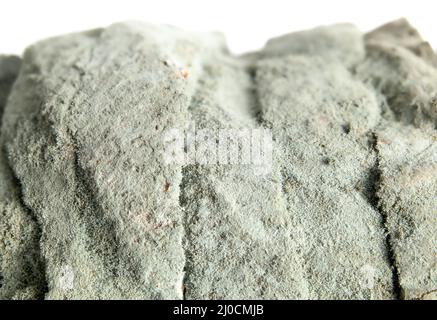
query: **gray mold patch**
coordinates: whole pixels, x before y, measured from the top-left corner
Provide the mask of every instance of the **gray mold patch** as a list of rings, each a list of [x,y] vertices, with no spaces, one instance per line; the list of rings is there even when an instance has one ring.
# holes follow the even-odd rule
[[[230,56],[221,35],[188,33],[175,28],[134,23],[115,24],[108,28],[59,37],[37,43],[26,50],[22,67],[7,104],[2,127],[4,174],[0,204],[7,208],[11,200],[18,209],[4,209],[1,230],[3,280],[2,297],[14,298],[87,299],[423,299],[435,297],[436,277],[435,163],[437,74],[433,52],[405,20],[399,20],[365,35],[349,24],[328,26],[286,35],[269,41],[263,50],[240,57]],[[170,129],[184,134],[192,125],[197,130],[263,130],[271,136],[271,162],[267,173],[252,163],[232,163],[165,162],[171,156],[162,141]],[[36,253],[23,258],[21,252],[28,246]],[[36,272],[22,275],[29,262]],[[192,147],[185,140],[183,152]],[[24,232],[21,243],[14,242]]]
[[[14,175],[10,168],[6,153],[3,146],[0,150],[0,299],[43,299],[45,294],[44,264],[41,258],[39,245],[41,235],[40,228],[32,213],[22,200],[21,185]],[[0,56],[0,120],[11,89],[20,69],[21,59],[14,56]]]

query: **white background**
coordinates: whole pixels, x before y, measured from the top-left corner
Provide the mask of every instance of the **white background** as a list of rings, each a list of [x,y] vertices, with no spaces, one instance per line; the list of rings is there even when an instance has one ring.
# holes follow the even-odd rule
[[[141,20],[149,22],[170,24],[190,30],[201,31],[221,31],[226,35],[230,49],[235,53],[239,53],[260,48],[268,38],[293,31],[338,22],[352,22],[365,32],[386,22],[405,16],[436,49],[437,45],[437,1],[433,0],[366,0],[311,0],[289,1],[267,0],[263,1],[235,0],[208,1],[192,0],[169,1],[109,0],[0,0],[0,53],[13,53],[20,54],[27,45],[44,38],[70,32],[104,26],[123,20]]]

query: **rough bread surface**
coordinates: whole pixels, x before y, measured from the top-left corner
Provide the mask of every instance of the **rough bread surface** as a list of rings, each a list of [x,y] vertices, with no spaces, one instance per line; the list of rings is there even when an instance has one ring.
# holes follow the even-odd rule
[[[8,98],[1,131],[0,202],[1,298],[98,299],[433,299],[437,289],[437,211],[435,205],[437,186],[437,73],[435,52],[405,20],[398,20],[366,34],[347,24],[320,27],[271,39],[261,51],[237,57],[229,53],[222,35],[190,33],[171,27],[131,22],[39,42],[26,50],[19,75]],[[197,130],[247,129],[272,134],[272,166],[266,174],[259,166],[244,164],[167,163],[163,138],[169,130],[185,130],[193,124]],[[0,87],[0,107],[7,93]],[[7,69],[0,58],[0,75]]]

